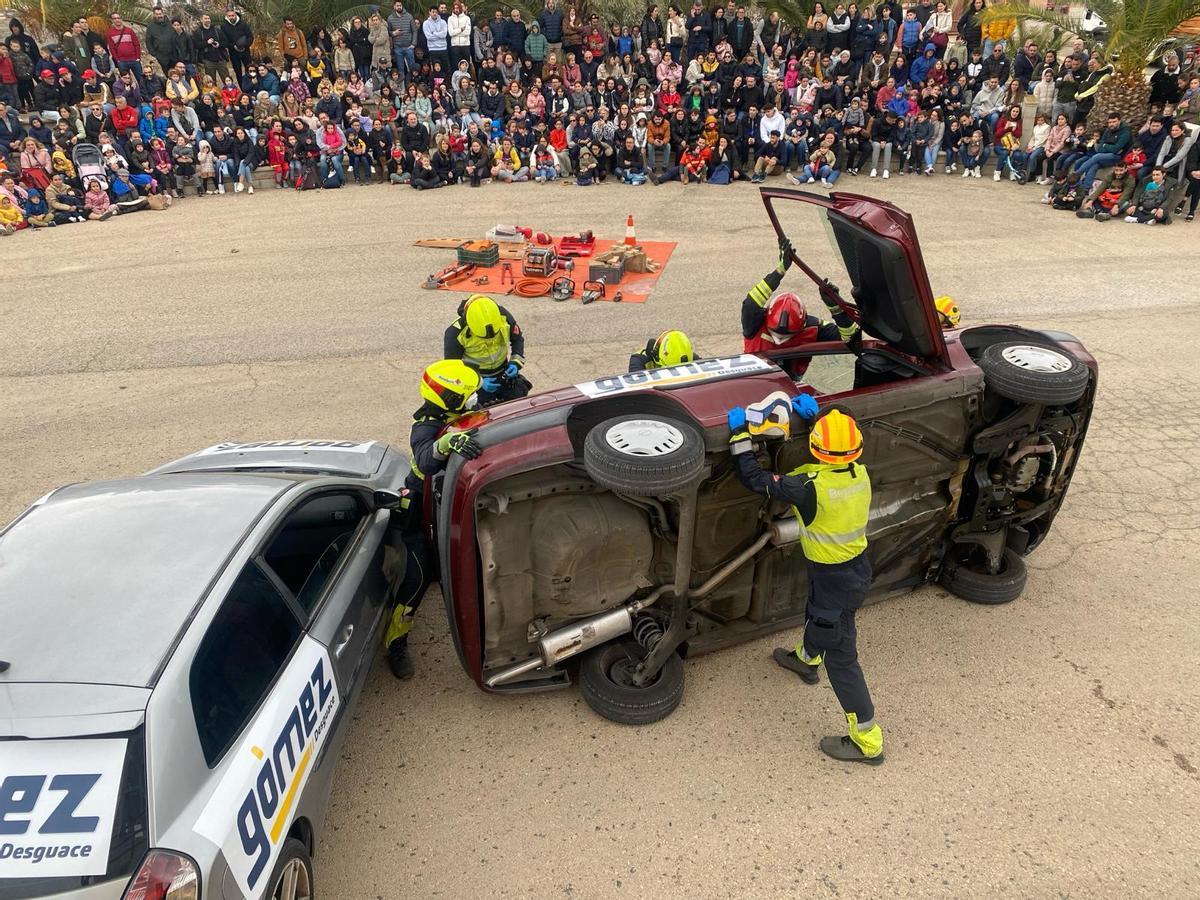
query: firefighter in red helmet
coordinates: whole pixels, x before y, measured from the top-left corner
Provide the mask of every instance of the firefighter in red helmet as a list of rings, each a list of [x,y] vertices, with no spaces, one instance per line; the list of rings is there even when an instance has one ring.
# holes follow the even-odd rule
[[[803,302],[798,295],[790,291],[774,294],[792,261],[792,246],[785,238],[780,244],[780,257],[777,266],[753,287],[743,300],[741,317],[745,352],[763,354],[773,351],[799,348],[812,343],[841,340],[856,350],[861,343],[861,330],[845,311],[830,301],[826,303],[834,321],[826,322],[808,313]],[[779,360],[782,367],[794,378],[800,378],[808,368],[809,358]]]

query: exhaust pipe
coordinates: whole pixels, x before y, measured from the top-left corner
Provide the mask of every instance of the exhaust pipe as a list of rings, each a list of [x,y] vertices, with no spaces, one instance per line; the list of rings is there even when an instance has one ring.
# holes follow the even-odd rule
[[[601,614],[574,623],[566,627],[546,634],[538,642],[538,655],[500,671],[485,680],[485,685],[490,688],[506,683],[527,673],[544,667],[549,668],[589,649],[631,632],[636,614],[657,602],[672,587],[664,584],[646,597]],[[757,540],[720,569],[703,584],[689,594],[691,599],[700,599],[708,595],[769,543],[778,546],[799,541],[799,523],[793,515],[773,520],[768,528]]]

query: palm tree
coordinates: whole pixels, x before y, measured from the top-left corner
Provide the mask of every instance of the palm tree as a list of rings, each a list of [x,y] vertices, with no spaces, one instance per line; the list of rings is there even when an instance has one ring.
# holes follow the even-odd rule
[[[1089,7],[1102,18],[1107,26],[1103,47],[1097,45],[1090,35],[1083,31],[1080,20],[1014,0],[992,6],[985,14],[984,21],[1013,16],[1024,23],[1039,23],[1052,29],[1055,41],[1067,34],[1082,38],[1093,47],[1093,52],[1104,52],[1114,72],[1100,87],[1089,125],[1095,128],[1109,111],[1118,111],[1126,122],[1139,121],[1147,112],[1150,91],[1145,74],[1145,67],[1172,47],[1172,36],[1183,22],[1200,14],[1200,0],[1089,0]]]

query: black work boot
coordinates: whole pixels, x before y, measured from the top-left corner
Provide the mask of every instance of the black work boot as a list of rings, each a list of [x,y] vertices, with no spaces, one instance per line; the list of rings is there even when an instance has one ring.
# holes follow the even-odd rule
[[[816,685],[819,681],[819,664],[809,664],[800,659],[794,651],[783,648],[776,648],[773,652],[773,659],[779,666],[795,673],[807,684]]]
[[[412,678],[414,674],[414,669],[407,646],[407,634],[391,642],[388,648],[388,662],[394,677],[400,680],[407,680]]]
[[[860,762],[872,765],[881,765],[884,761],[884,756],[882,752],[873,757],[867,757],[854,741],[848,736],[827,736],[820,740],[819,747],[825,754],[840,761]]]

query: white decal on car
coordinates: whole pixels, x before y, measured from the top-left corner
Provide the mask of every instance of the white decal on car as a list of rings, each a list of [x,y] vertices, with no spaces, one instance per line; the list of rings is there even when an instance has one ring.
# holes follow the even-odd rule
[[[127,739],[0,741],[0,878],[80,876],[102,875],[106,872],[119,790],[126,752]]]
[[[293,820],[301,794],[329,734],[330,727],[340,703],[330,661],[324,646],[306,636],[253,722],[230,753],[228,770],[196,822],[195,831],[219,846],[240,888],[248,896],[259,896]]]
[[[196,452],[194,456],[231,452],[271,451],[285,449],[322,450],[356,453],[365,453],[377,442],[373,441],[366,442],[323,440],[289,440],[285,441],[224,442]]]
[[[735,376],[767,372],[775,368],[770,362],[751,354],[742,354],[736,357],[704,359],[679,365],[611,376],[575,385],[576,389],[591,398],[607,396],[629,391],[651,388],[671,387],[720,379]]]

